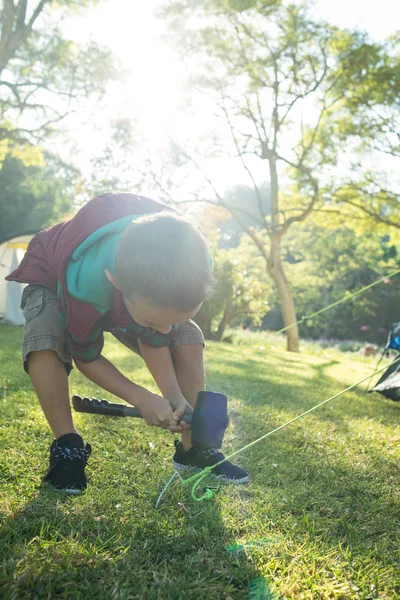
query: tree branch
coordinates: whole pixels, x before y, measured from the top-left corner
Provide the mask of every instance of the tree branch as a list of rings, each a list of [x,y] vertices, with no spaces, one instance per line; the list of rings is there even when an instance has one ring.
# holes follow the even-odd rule
[[[286,221],[282,228],[282,234],[284,234],[293,223],[303,221],[312,211],[319,198],[319,186],[317,180],[311,175],[311,171],[309,169],[298,163],[296,164],[280,155],[276,154],[276,159],[281,160],[290,166],[300,171],[306,175],[314,191],[310,202],[307,207],[303,210],[301,215],[291,217],[288,219]]]
[[[352,200],[341,197],[336,196],[339,201],[349,205],[363,212],[377,221],[386,225],[394,227],[400,230],[400,224],[398,220],[394,221],[388,218],[383,217],[378,214],[372,210],[368,209],[365,205],[359,204]]]
[[[27,25],[28,30],[28,34],[30,33],[33,26],[40,13],[41,13],[46,3],[47,3],[51,0],[40,0],[29,21]]]
[[[17,14],[16,27],[16,31],[20,31],[24,29],[25,25],[25,21],[27,8],[27,0],[20,0],[18,5],[17,6]]]
[[[295,96],[295,97],[289,105],[286,111],[279,121],[279,128],[283,124],[292,109],[299,100],[304,99],[316,91],[326,77],[328,70],[327,62],[325,53],[322,47],[320,45],[321,52],[324,58],[324,67],[323,72],[319,79],[316,79],[314,85],[303,93]]]
[[[0,74],[4,69],[13,57],[17,49],[25,43],[31,32],[34,24],[37,18],[42,11],[45,4],[51,0],[40,0],[33,13],[28,23],[25,23],[27,8],[27,0],[20,0],[17,6],[15,6],[13,0],[3,0],[3,12],[2,19],[3,23],[0,44]],[[16,16],[15,28],[13,32],[15,14]]]
[[[229,114],[225,106],[223,108],[225,116],[230,129],[232,138],[240,159],[243,167],[248,174],[252,182],[254,189],[256,193],[259,212],[261,223],[265,224],[265,217],[263,208],[261,195],[253,175],[247,164],[245,162],[243,157],[243,153],[241,152]]]

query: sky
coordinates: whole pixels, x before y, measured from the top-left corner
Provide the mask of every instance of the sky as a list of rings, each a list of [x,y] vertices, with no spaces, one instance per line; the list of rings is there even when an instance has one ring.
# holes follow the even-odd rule
[[[155,147],[167,132],[173,136],[190,129],[193,138],[203,130],[205,121],[210,121],[206,111],[196,119],[185,117],[182,93],[185,77],[185,70],[175,51],[163,40],[164,23],[152,14],[160,0],[105,0],[86,12],[83,18],[73,19],[66,25],[67,34],[78,40],[90,38],[109,47],[119,60],[126,72],[124,89],[111,87],[102,113],[95,115],[95,120],[104,121],[112,115],[134,117]],[[365,29],[377,40],[383,40],[400,28],[400,1],[394,0],[315,0],[315,16],[340,26]],[[79,153],[83,164],[104,142],[105,131],[96,125],[86,134],[79,136]],[[221,161],[214,165],[211,160],[207,167],[221,189],[242,181],[243,176]],[[254,164],[256,179],[263,178],[263,165]]]
[[[382,40],[395,32],[400,26],[400,3],[395,0],[317,0],[316,5],[316,14],[336,25],[343,27],[358,27],[361,29],[366,29],[376,40]]]

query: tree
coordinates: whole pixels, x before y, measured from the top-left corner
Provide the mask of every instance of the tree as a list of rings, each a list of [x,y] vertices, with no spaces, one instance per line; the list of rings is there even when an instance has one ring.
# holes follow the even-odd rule
[[[105,82],[116,75],[117,71],[108,52],[92,42],[82,47],[65,38],[62,31],[63,19],[72,9],[76,10],[94,3],[90,0],[60,0],[56,3],[49,0],[2,0],[0,15],[1,38],[0,45],[0,164],[12,147],[14,151],[22,146],[40,144],[59,127],[63,119],[74,110],[79,103],[92,97],[98,99],[104,91]]]
[[[86,198],[102,192],[106,189],[116,189],[127,192],[135,190],[144,195],[155,195],[170,203],[176,203],[175,191],[179,186],[177,179],[177,168],[182,165],[181,158],[177,155],[173,146],[156,149],[153,148],[145,134],[134,119],[121,118],[111,121],[108,127],[108,143],[99,149],[99,153],[91,157],[91,173],[84,183],[85,193]],[[185,178],[185,174],[180,179],[181,183]]]
[[[223,198],[224,204],[241,212],[243,220],[248,227],[258,230],[262,229],[259,223],[259,210],[258,197],[255,189],[246,185],[237,185],[226,191]],[[244,233],[242,226],[235,219],[229,212],[221,221],[219,225],[220,233],[219,247],[224,247],[228,248],[238,246]],[[269,215],[270,211],[270,196],[268,186],[259,186],[262,198],[264,215]]]
[[[46,160],[45,164],[28,166],[22,161],[12,156],[7,156],[0,171],[0,239],[7,235],[28,230],[39,230],[63,218],[71,210],[74,197],[74,181],[77,175],[76,171],[67,165],[57,163],[52,156],[45,156]]]
[[[212,252],[214,264],[215,287],[212,296],[205,301],[201,309],[193,319],[198,323],[207,339],[222,340],[227,325],[234,326],[242,325],[246,319],[251,321],[253,325],[257,326],[261,324],[261,319],[267,311],[269,302],[265,299],[270,295],[270,288],[267,281],[260,257],[254,255],[254,249],[244,237],[238,247],[228,249],[219,249],[213,244]]]
[[[385,280],[385,275],[398,271],[400,267],[400,255],[398,249],[399,236],[383,236],[378,230],[367,236],[343,224],[340,228],[330,227],[317,218],[311,218],[306,223],[294,227],[284,243],[284,249],[288,272],[296,299],[296,304],[300,317],[310,315],[346,297],[346,301],[300,324],[301,333],[306,337],[366,340],[383,344],[389,325],[398,319],[398,296],[400,288],[400,276]],[[350,295],[381,278],[382,282],[352,299]],[[272,308],[279,308],[278,299],[275,293],[268,299]]]
[[[364,32],[342,32],[331,51],[341,59],[337,70],[327,78],[332,82],[328,94],[332,98],[341,98],[326,112],[321,124],[319,133],[314,143],[316,152],[330,156],[329,169],[323,174],[324,184],[321,194],[326,205],[334,203],[334,208],[340,207],[340,221],[351,220],[360,229],[380,227],[383,232],[389,227],[400,228],[400,179],[398,175],[400,163],[400,35],[394,36],[382,43],[372,42]]]
[[[216,196],[213,200],[228,209],[256,246],[277,289],[285,326],[292,326],[287,332],[288,350],[299,351],[299,344],[295,306],[282,259],[282,241],[294,223],[304,222],[314,211],[327,211],[331,217],[331,201],[320,192],[325,188],[325,171],[335,165],[338,150],[330,144],[322,144],[321,140],[326,133],[324,126],[342,103],[344,82],[342,64],[351,57],[364,42],[357,34],[346,33],[345,39],[340,29],[311,20],[306,4],[299,6],[272,0],[210,0],[203,2],[183,0],[170,3],[164,14],[168,19],[175,37],[180,34],[179,43],[192,74],[192,87],[215,104],[218,117],[224,121],[232,141],[231,155],[239,159],[258,196],[258,230],[245,224],[244,211],[231,206],[217,190],[210,177],[204,176]],[[251,155],[266,163],[271,197],[269,214],[265,211],[262,195],[248,160]],[[188,139],[181,151],[186,158],[201,170],[201,158],[189,149],[194,145]],[[295,187],[289,188],[289,174],[296,183]],[[260,230],[268,235],[267,245]]]

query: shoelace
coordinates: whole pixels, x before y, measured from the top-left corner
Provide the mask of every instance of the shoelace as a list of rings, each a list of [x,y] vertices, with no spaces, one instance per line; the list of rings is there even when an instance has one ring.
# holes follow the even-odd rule
[[[54,458],[58,459],[60,458],[70,460],[75,460],[77,459],[85,463],[87,462],[90,455],[90,451],[85,448],[75,448],[61,447],[57,446],[52,450],[52,454]]]
[[[219,455],[223,456],[221,452],[217,449],[205,449],[200,452],[205,456],[215,456]]]

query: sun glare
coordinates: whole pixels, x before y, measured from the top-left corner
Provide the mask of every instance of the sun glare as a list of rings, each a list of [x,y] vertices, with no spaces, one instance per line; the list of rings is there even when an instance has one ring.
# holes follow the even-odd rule
[[[150,138],[159,135],[161,129],[165,129],[171,121],[175,121],[179,108],[179,101],[183,83],[184,71],[183,66],[172,49],[168,48],[162,38],[163,24],[153,16],[156,5],[155,1],[133,2],[125,0],[113,0],[96,6],[93,10],[94,21],[92,27],[97,41],[102,41],[110,47],[117,57],[125,71],[124,86],[126,94],[123,101],[123,110],[127,117],[138,119]]]
[[[140,122],[141,126],[146,132],[149,138],[157,138],[173,121],[175,126],[179,113],[179,105],[184,77],[184,67],[174,51],[162,40],[163,23],[154,16],[157,3],[153,0],[142,2],[132,2],[128,0],[108,0],[93,7],[80,18],[75,17],[65,24],[66,32],[74,39],[80,41],[91,39],[109,48],[120,63],[124,72],[122,93],[109,95],[106,106],[111,116],[129,118]]]
[[[90,39],[109,48],[116,56],[125,72],[123,85],[111,85],[103,108],[93,107],[94,120],[104,124],[118,118],[125,118],[137,123],[154,150],[165,145],[169,136],[178,142],[189,135],[193,139],[205,134],[207,129],[217,128],[211,108],[205,102],[195,103],[192,107],[196,116],[187,115],[188,101],[184,94],[186,74],[184,64],[175,51],[164,41],[165,24],[154,16],[155,10],[162,0],[147,0],[143,2],[128,0],[106,0],[95,5],[80,18],[73,18],[65,25],[68,35],[80,41]],[[347,0],[340,0],[333,4],[328,0],[317,0],[315,7],[317,17],[324,18],[346,27],[362,26],[368,29],[373,36],[388,35],[394,31],[395,21],[390,15],[389,5],[393,0],[381,0],[387,10],[378,12],[375,0],[356,0],[349,4]],[[239,170],[234,168],[220,160],[214,165],[211,158],[208,167],[215,182],[226,188],[244,179]],[[89,156],[95,153],[106,139],[105,128],[95,126],[89,135],[78,135],[81,155]],[[258,160],[252,168],[257,179],[265,180],[264,167]],[[400,8],[392,5],[391,9],[398,15],[397,24],[400,18]],[[295,142],[288,139],[288,145],[293,146]]]

